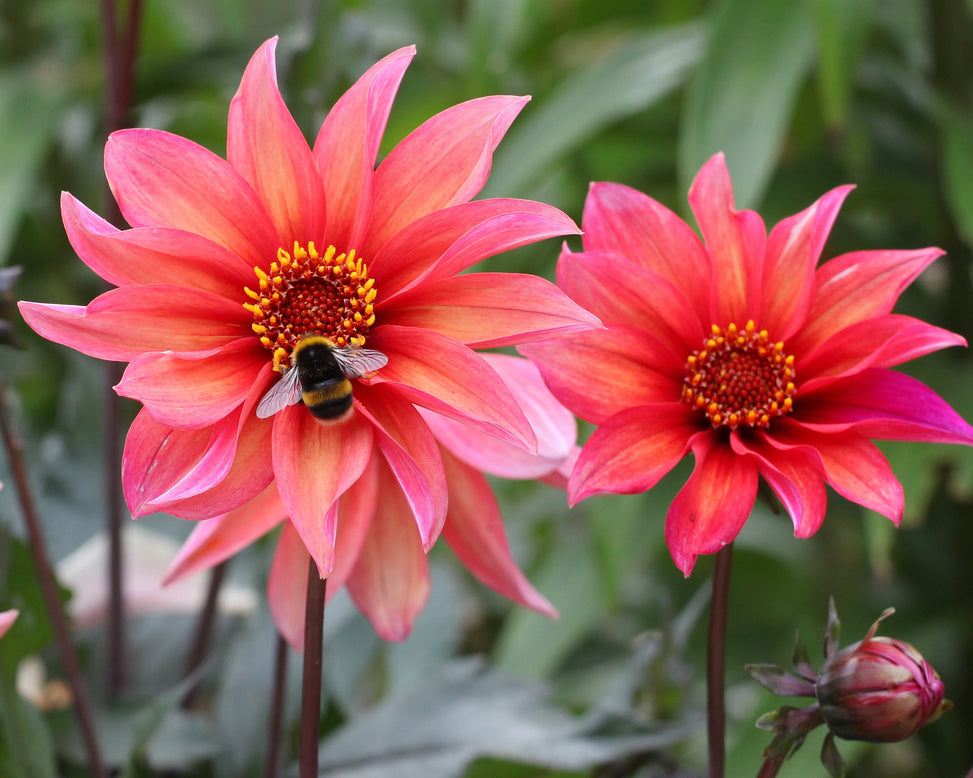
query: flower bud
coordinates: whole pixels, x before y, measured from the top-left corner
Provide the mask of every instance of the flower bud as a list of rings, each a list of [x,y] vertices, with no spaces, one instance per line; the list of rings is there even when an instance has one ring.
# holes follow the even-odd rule
[[[951,706],[944,698],[944,685],[939,676],[913,646],[900,640],[874,636],[880,620],[872,626],[864,639],[833,654],[824,664],[815,685],[815,691],[825,721],[832,733],[844,739],[877,742],[893,742],[908,738]]]

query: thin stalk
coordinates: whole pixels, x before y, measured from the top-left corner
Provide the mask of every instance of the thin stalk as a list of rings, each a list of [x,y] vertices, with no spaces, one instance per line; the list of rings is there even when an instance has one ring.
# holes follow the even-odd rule
[[[324,605],[326,590],[326,579],[321,578],[315,562],[312,558],[309,564],[305,617],[304,656],[302,684],[302,696],[299,750],[299,778],[318,778],[318,751],[320,724]]]
[[[725,769],[725,649],[729,586],[732,555],[732,544],[727,544],[716,554],[712,583],[707,651],[707,721],[709,778],[723,778]]]
[[[775,778],[778,774],[780,768],[786,759],[787,753],[774,757],[766,757],[757,775],[757,778]]]
[[[124,622],[123,570],[121,491],[120,400],[113,389],[121,378],[121,366],[111,362],[105,366],[104,409],[105,426],[104,469],[105,475],[104,488],[107,530],[109,542],[109,582],[108,643],[107,657],[110,695],[115,698],[124,686],[126,676]],[[104,107],[105,136],[125,126],[132,104],[142,7],[142,0],[130,0],[124,34],[119,33],[118,9],[115,0],[101,0],[101,17],[106,87]],[[108,190],[106,218],[117,226],[122,225],[121,212]]]
[[[62,609],[56,582],[50,565],[45,543],[28,478],[24,459],[22,442],[9,414],[6,402],[5,386],[0,379],[0,427],[2,431],[3,442],[9,458],[11,471],[24,518],[34,564],[66,676],[74,697],[74,705],[93,776],[100,778],[108,778],[98,742],[89,698],[71,638],[67,620]]]
[[[206,656],[214,627],[219,595],[228,563],[226,559],[211,570],[205,603],[197,621],[196,632],[186,662],[185,673],[187,677],[194,673],[202,664]],[[186,694],[182,702],[182,707],[188,709],[193,707],[198,693],[198,684],[195,684]]]
[[[283,718],[283,714],[287,669],[288,646],[284,638],[278,634],[275,656],[274,684],[269,722],[268,721],[270,737],[266,757],[264,774],[265,778],[276,778],[279,769]]]

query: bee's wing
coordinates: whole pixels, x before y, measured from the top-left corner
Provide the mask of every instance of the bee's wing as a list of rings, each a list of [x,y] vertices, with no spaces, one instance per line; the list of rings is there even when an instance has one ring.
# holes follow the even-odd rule
[[[362,348],[355,349],[349,348],[337,348],[332,350],[335,358],[344,375],[350,378],[357,378],[376,371],[388,364],[388,357],[383,353],[377,350]]]
[[[256,413],[257,418],[269,418],[284,408],[300,401],[302,396],[302,391],[297,368],[290,368],[267,392],[257,406]]]

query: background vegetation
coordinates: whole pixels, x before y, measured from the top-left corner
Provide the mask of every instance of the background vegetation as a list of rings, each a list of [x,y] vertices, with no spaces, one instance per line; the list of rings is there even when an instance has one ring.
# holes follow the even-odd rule
[[[224,154],[226,109],[250,55],[268,36],[281,35],[277,67],[284,96],[307,136],[313,137],[329,105],[372,63],[399,45],[418,44],[385,133],[385,151],[426,117],[454,103],[493,92],[534,95],[498,150],[486,195],[528,197],[556,204],[579,221],[589,181],[615,180],[637,187],[682,213],[691,176],[712,152],[725,150],[740,207],[758,207],[768,225],[803,208],[834,185],[856,183],[825,251],[828,257],[848,250],[940,246],[948,252],[903,297],[898,309],[973,338],[970,252],[973,245],[973,16],[969,0],[470,0],[219,0],[146,2],[134,94],[134,124],[176,131]],[[684,465],[644,496],[591,499],[569,512],[563,493],[536,483],[496,483],[517,553],[533,581],[562,611],[557,623],[513,606],[472,581],[443,547],[433,550],[433,595],[407,644],[383,645],[343,596],[326,613],[326,737],[321,763],[331,776],[650,776],[699,774],[705,761],[700,725],[705,629],[697,620],[712,561],[704,558],[686,581],[669,559],[662,532],[665,509],[687,472]],[[788,520],[759,507],[738,541],[731,592],[728,666],[729,776],[755,775],[769,735],[753,728],[757,715],[781,704],[744,675],[745,662],[786,662],[797,628],[813,647],[825,626],[828,594],[834,594],[845,627],[843,643],[857,641],[885,606],[898,609],[881,631],[915,644],[943,677],[955,709],[906,744],[842,748],[856,776],[962,776],[973,763],[973,451],[942,446],[882,444],[907,492],[902,528],[830,494],[829,518],[814,539],[795,541]],[[99,281],[74,257],[60,225],[57,197],[66,189],[102,213],[107,199],[102,169],[104,65],[97,3],[72,0],[1,0],[0,5],[0,265],[23,265],[17,298],[83,304],[100,291]],[[133,614],[128,624],[128,680],[120,698],[107,699],[104,626],[76,630],[108,760],[132,775],[259,776],[265,743],[275,636],[263,603],[245,615],[221,617],[195,711],[179,709],[179,683],[193,622],[191,615]],[[0,364],[24,436],[52,555],[61,560],[103,527],[103,365],[38,339],[16,320],[22,351],[3,349]],[[23,542],[20,517],[4,460],[0,498],[0,609],[19,606],[22,618],[0,645],[0,775],[42,775],[86,775],[73,718],[63,709],[37,713],[13,691],[14,669],[25,655],[40,653],[54,678],[60,670]],[[957,348],[923,358],[908,368],[973,420],[973,355]],[[552,275],[559,245],[552,241],[490,260],[490,268]],[[234,558],[229,578],[262,596],[271,544]],[[783,769],[783,776],[821,775],[818,735]],[[138,525],[181,539],[191,525],[155,515]],[[292,658],[287,744],[294,742],[298,662]]]

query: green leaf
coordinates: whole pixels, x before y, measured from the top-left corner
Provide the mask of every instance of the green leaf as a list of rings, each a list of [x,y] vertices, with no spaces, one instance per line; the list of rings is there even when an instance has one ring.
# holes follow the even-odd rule
[[[12,671],[8,671],[6,663],[0,669],[0,774],[6,778],[55,778],[57,773],[52,739],[43,718],[34,706],[19,696],[16,690]]]
[[[699,24],[693,23],[643,36],[606,58],[577,70],[569,75],[542,104],[528,107],[505,138],[498,151],[484,197],[521,193],[526,189],[537,186],[553,163],[579,147],[605,127],[621,119],[644,110],[683,84],[700,55],[704,38],[703,29]]]
[[[871,0],[812,0],[812,9],[816,32],[817,54],[817,75],[821,104],[825,119],[832,128],[839,128],[844,125],[851,97],[857,63],[864,46],[865,39],[872,26],[873,8]]]
[[[960,232],[967,244],[973,246],[973,122],[952,112],[945,112],[941,123],[942,165],[942,172],[948,204]]]
[[[361,778],[388,774],[403,778],[450,778],[458,775],[477,758],[495,758],[558,770],[583,770],[634,754],[665,748],[686,738],[694,726],[680,722],[652,728],[603,713],[576,718],[548,703],[546,687],[488,669],[481,660],[461,660],[446,665],[413,692],[387,699],[383,704],[348,724],[321,745],[319,774],[331,778]]]
[[[678,155],[681,191],[688,191],[692,180],[703,163],[718,151],[724,151],[733,181],[737,208],[751,208],[759,203],[776,163],[797,93],[813,61],[814,47],[813,29],[807,5],[801,0],[725,0],[718,10],[703,60],[690,85],[683,113]]]

